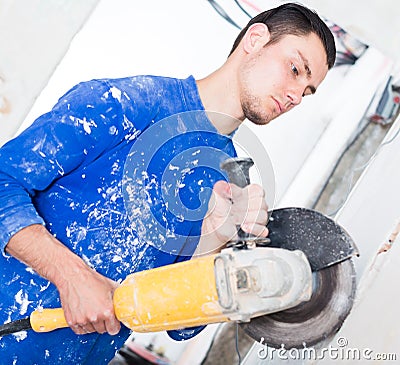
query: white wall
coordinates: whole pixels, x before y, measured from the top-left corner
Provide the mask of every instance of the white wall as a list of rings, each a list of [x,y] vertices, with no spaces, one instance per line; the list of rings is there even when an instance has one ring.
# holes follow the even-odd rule
[[[336,23],[361,40],[372,45],[388,56],[400,61],[400,47],[399,36],[400,32],[399,9],[399,4],[398,0],[337,0],[333,1],[325,0],[305,0],[304,3],[318,10],[320,14],[329,19],[334,19]]]
[[[14,135],[31,108],[36,98],[46,84],[53,71],[64,55],[72,38],[86,20],[98,1],[99,0],[64,0],[52,1],[30,0],[0,0],[0,146]]]

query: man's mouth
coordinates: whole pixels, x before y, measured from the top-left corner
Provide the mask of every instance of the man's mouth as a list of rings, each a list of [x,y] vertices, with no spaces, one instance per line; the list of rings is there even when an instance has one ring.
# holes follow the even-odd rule
[[[273,100],[275,102],[276,108],[277,113],[279,114],[283,113],[283,109],[281,105],[278,100],[277,101],[274,97]]]

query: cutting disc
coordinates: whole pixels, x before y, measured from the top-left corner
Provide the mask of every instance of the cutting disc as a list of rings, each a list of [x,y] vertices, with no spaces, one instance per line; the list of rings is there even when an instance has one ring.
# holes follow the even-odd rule
[[[270,242],[269,247],[277,247],[292,250],[300,250],[304,252],[310,264],[313,271],[316,271],[350,258],[358,254],[358,250],[354,242],[346,230],[332,219],[315,210],[295,207],[296,208],[286,208],[274,210],[270,215],[268,225]]]
[[[307,347],[314,346],[333,336],[339,330],[350,311],[354,301],[356,285],[354,264],[350,258],[358,252],[350,237],[339,225],[329,218],[315,211],[302,208],[285,208],[273,212],[268,227],[270,231],[271,246],[293,250],[298,249],[303,251],[309,259],[313,272],[313,293],[309,301],[287,310],[255,318],[249,322],[240,324],[245,332],[255,340],[271,347],[280,348],[283,344],[286,349]]]

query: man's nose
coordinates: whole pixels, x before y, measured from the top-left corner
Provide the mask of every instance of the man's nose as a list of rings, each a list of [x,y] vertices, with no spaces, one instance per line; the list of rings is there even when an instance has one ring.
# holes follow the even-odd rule
[[[297,105],[301,103],[304,92],[304,88],[299,86],[295,86],[297,87],[291,87],[287,92],[287,97],[290,102],[293,106]]]

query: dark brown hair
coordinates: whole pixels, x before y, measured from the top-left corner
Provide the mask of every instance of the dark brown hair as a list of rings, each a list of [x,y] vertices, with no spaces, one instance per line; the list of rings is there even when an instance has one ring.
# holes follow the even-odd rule
[[[242,29],[235,41],[229,56],[235,50],[250,26],[256,23],[262,23],[268,26],[271,37],[268,44],[272,44],[277,42],[285,35],[291,35],[304,36],[314,32],[321,40],[326,52],[328,69],[332,68],[335,62],[336,54],[336,49],[333,35],[329,28],[321,18],[314,11],[296,3],[287,3],[278,7],[262,12],[250,20],[246,27]]]

